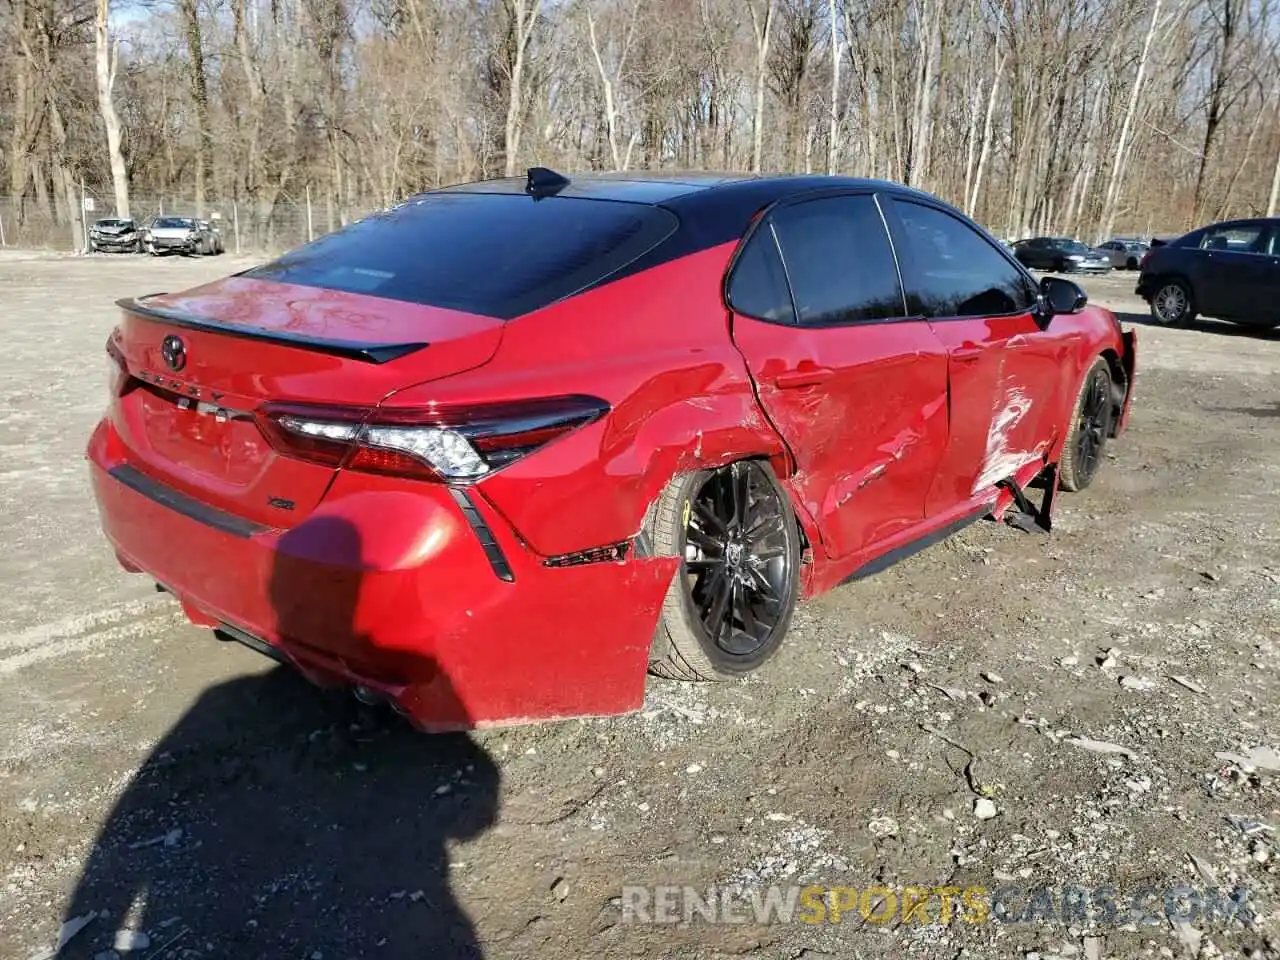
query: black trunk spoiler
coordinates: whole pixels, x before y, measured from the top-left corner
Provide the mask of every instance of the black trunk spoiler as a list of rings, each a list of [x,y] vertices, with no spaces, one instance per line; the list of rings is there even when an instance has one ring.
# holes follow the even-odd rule
[[[278,344],[375,364],[386,363],[427,347],[426,342],[396,343],[390,344],[323,338],[292,332],[236,325],[143,303],[148,297],[138,298],[125,298],[115,302],[120,308],[140,318],[157,321],[179,327]]]

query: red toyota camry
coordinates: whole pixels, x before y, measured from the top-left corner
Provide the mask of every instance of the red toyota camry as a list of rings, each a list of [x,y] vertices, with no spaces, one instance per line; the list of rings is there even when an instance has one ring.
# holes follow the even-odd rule
[[[525,178],[462,185],[423,194],[264,265],[195,289],[122,301],[123,319],[108,341],[112,400],[87,449],[104,529],[124,567],[145,573],[180,601],[191,620],[295,666],[318,683],[352,685],[362,697],[390,702],[427,730],[623,712],[641,705],[646,670],[678,679],[732,679],[758,667],[782,644],[796,602],[875,571],[984,516],[1047,527],[1054,491],[1085,488],[1127,417],[1135,364],[1135,338],[1066,279],[1037,280],[975,223],[929,195],[885,182],[825,177],[573,177],[536,167]],[[1037,506],[1025,490],[1036,480],[1045,493]]]

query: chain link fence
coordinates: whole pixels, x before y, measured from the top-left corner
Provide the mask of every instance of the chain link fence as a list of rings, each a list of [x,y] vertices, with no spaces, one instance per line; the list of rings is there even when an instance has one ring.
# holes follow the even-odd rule
[[[374,208],[338,209],[332,204],[290,200],[261,205],[246,201],[206,199],[201,212],[192,198],[130,197],[130,216],[141,225],[157,215],[198,217],[213,222],[220,231],[225,249],[230,253],[271,254],[294,248],[371,212]],[[51,198],[43,199],[29,196],[22,199],[0,196],[0,247],[67,251],[85,249],[87,228],[97,219],[117,216],[110,197],[88,193],[78,198],[85,210],[68,209]]]

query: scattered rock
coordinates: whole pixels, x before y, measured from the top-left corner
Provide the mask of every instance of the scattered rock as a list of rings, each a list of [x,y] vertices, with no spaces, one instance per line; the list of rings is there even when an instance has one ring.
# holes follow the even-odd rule
[[[1254,746],[1242,755],[1226,752],[1218,752],[1214,754],[1217,759],[1237,764],[1246,772],[1252,772],[1260,770],[1270,773],[1280,773],[1280,752],[1267,746]]]
[[[134,951],[146,950],[150,945],[151,939],[145,932],[128,929],[121,929],[116,932],[113,945],[114,950],[121,953],[126,953]]]
[[[1203,936],[1202,932],[1186,922],[1178,922],[1170,921],[1170,925],[1175,935],[1191,957],[1197,957],[1200,952],[1201,941]]]
[[[1127,675],[1120,678],[1119,682],[1121,687],[1132,692],[1148,692],[1157,686],[1156,682],[1148,678]]]
[[[992,684],[999,684],[1004,682],[1003,677],[999,674],[992,671],[985,671],[980,674],[983,679]]]
[[[703,768],[700,764],[694,763],[687,766],[685,772],[691,775],[701,772]]]
[[[994,818],[998,813],[995,803],[988,798],[982,797],[975,800],[973,810],[975,817],[980,820],[988,820]]]
[[[1101,960],[1102,956],[1103,942],[1103,938],[1098,936],[1086,936],[1083,940],[1083,949],[1085,960]]]
[[[453,787],[449,784],[441,784],[435,788],[434,795],[441,796],[450,793]]]
[[[961,688],[951,687],[947,687],[931,683],[927,686],[942,693],[950,699],[956,701],[963,701],[968,699],[969,693]]]
[[[1216,582],[1220,580],[1220,576],[1212,571],[1201,571],[1200,576],[1211,582]]]
[[[1170,679],[1177,684],[1197,694],[1205,694],[1205,688],[1199,684],[1185,677],[1171,674]]]
[[[72,939],[76,936],[97,917],[97,911],[90,911],[85,914],[67,921],[61,925],[53,954],[56,955]]]
[[[550,889],[552,896],[560,902],[564,902],[569,895],[570,889],[568,882],[562,877],[558,877],[553,883]]]
[[[1245,837],[1256,837],[1274,833],[1274,829],[1264,822],[1250,819],[1236,815],[1227,815],[1226,820]]]
[[[1092,752],[1107,755],[1121,755],[1132,760],[1138,755],[1129,748],[1114,743],[1078,737],[1067,737],[1063,742]]]
[[[1216,873],[1210,865],[1204,860],[1194,854],[1188,852],[1187,856],[1199,877],[1208,887],[1215,888],[1219,885]]]
[[[886,816],[872,818],[868,825],[868,829],[875,837],[882,838],[897,836],[899,831],[898,823],[893,818]]]
[[[1059,659],[1058,664],[1068,668],[1078,666],[1078,656],[1073,654],[1071,655],[1065,656]]]

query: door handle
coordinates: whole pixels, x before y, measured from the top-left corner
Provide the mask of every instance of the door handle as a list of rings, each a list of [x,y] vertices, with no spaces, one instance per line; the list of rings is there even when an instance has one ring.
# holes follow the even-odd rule
[[[773,378],[774,385],[780,389],[790,389],[818,385],[824,383],[834,375],[834,370],[824,367],[808,366],[796,370],[780,374]]]
[[[959,349],[951,352],[951,358],[953,362],[966,364],[978,362],[983,355],[983,351],[979,349],[971,349],[967,350]]]

